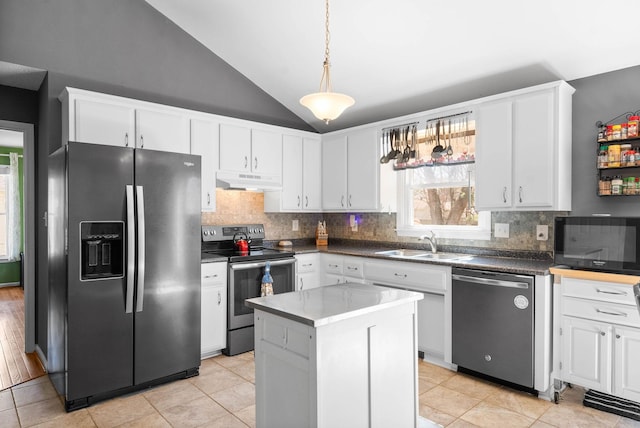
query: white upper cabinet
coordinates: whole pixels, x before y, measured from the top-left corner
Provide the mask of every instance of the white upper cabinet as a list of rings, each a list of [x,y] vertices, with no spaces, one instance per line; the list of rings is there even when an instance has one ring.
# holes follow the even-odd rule
[[[276,212],[321,211],[321,139],[289,135],[284,135],[282,142],[282,191],[265,191],[264,200],[265,212]]]
[[[136,110],[136,148],[182,153],[190,154],[189,127],[189,122],[188,117],[169,108],[149,109],[144,109],[140,108]]]
[[[135,147],[135,109],[130,105],[115,102],[109,103],[99,100],[80,98],[69,100],[68,108],[63,109],[63,115],[68,117],[68,138],[63,138],[63,144],[70,140],[74,141],[107,145]],[[65,131],[63,122],[63,135]]]
[[[219,163],[219,124],[215,121],[203,119],[190,119],[190,128],[191,154],[201,155],[201,183],[202,201],[201,203],[202,211],[215,211],[216,207],[216,173]]]
[[[322,205],[324,210],[375,211],[379,210],[379,165],[377,133],[375,126],[367,128],[354,130],[347,133],[337,133],[323,137],[322,144]]]
[[[563,81],[509,93],[476,107],[476,209],[497,211],[520,210],[548,210],[569,211],[571,207],[571,99],[574,89]]]
[[[280,177],[282,165],[282,133],[258,129],[253,129],[248,126],[221,124],[220,131],[220,170],[226,171],[247,172],[258,174],[265,174]]]
[[[60,97],[62,104],[62,142],[75,141],[99,144],[183,153],[190,153],[189,124],[185,110],[131,99],[70,88],[66,88]]]

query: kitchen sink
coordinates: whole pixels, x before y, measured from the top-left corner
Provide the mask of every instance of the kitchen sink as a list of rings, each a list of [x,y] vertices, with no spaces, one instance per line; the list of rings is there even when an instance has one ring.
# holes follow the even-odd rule
[[[411,259],[428,260],[469,260],[474,257],[470,255],[451,253],[423,253],[425,254],[420,254],[410,257]]]
[[[374,254],[385,256],[394,257],[407,258],[411,258],[419,256],[424,256],[429,255],[424,250],[402,249],[397,249],[393,250],[379,251]]]
[[[473,256],[455,253],[441,253],[425,252],[424,250],[404,249],[396,249],[392,250],[379,251],[374,254],[383,256],[408,259],[419,260],[469,260],[473,258]]]

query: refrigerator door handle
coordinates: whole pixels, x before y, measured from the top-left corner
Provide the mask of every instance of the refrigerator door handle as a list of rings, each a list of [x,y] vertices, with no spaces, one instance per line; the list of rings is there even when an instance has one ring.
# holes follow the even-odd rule
[[[137,207],[138,229],[137,256],[138,261],[137,278],[137,289],[136,312],[141,312],[143,309],[143,304],[145,276],[145,218],[144,201],[143,186],[136,186],[136,201]]]
[[[132,313],[133,309],[134,291],[135,259],[135,217],[134,194],[133,185],[126,185],[126,199],[127,221],[127,233],[126,237],[127,243],[127,264],[126,287],[126,292],[125,313]]]

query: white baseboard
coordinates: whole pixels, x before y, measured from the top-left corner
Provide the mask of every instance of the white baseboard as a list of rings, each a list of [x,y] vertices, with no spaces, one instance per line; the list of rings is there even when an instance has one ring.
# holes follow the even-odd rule
[[[9,283],[0,283],[0,288],[7,287],[19,286],[20,284],[20,282],[11,282]]]

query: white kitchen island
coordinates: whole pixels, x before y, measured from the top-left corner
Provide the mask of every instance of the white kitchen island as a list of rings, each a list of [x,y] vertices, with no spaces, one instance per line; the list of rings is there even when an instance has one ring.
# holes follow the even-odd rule
[[[421,293],[364,284],[348,283],[246,300],[246,304],[255,310],[256,420],[258,428],[345,427],[418,427],[417,326],[417,301],[423,298]]]

